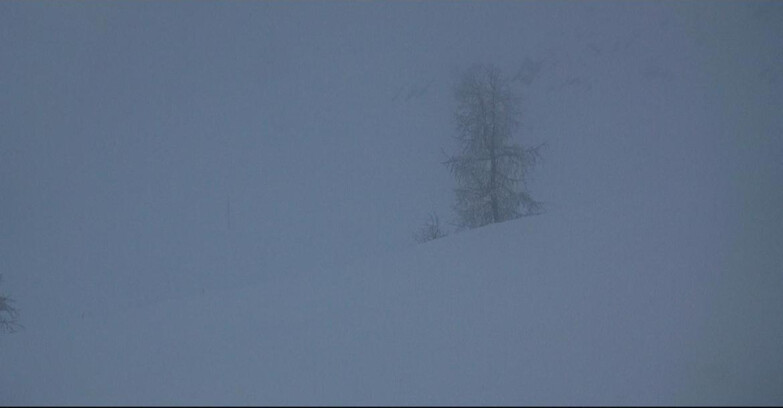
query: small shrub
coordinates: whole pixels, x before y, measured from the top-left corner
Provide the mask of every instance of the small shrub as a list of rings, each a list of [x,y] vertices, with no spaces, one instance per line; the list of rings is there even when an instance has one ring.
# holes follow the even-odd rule
[[[414,238],[419,243],[423,243],[446,236],[446,235],[441,228],[437,214],[431,213],[427,221],[416,234]]]

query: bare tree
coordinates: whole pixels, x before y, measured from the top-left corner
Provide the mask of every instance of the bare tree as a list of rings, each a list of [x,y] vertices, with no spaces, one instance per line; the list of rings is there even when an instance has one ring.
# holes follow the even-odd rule
[[[428,220],[425,224],[417,233],[414,238],[419,243],[423,243],[446,236],[446,235],[442,230],[440,224],[439,219],[436,213],[431,213]]]
[[[457,140],[460,146],[459,154],[451,157],[445,162],[457,181],[455,209],[459,217],[458,227],[474,228],[523,216],[537,214],[542,210],[541,203],[533,199],[527,191],[526,178],[529,169],[536,163],[541,145],[531,148],[525,148],[512,142],[512,136],[519,123],[519,99],[510,88],[510,84],[497,67],[489,65],[477,65],[467,71],[454,90],[458,105],[456,114]]]
[[[18,310],[12,306],[13,301],[7,297],[0,295],[0,331],[12,333],[23,327],[18,322]]]

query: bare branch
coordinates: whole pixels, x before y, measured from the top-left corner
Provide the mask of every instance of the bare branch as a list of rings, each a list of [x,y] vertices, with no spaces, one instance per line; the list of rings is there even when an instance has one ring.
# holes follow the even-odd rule
[[[4,331],[6,332],[13,333],[24,327],[18,323],[18,318],[19,314],[17,309],[12,304],[13,300],[5,296],[0,295],[0,332]],[[0,275],[0,280],[3,278]]]
[[[15,332],[22,328],[21,324],[18,323],[18,310],[12,306],[13,300],[10,299],[4,296],[0,296],[0,331],[3,331],[11,333]]]
[[[423,243],[446,236],[446,234],[442,231],[439,220],[438,215],[434,212],[429,214],[429,218],[427,222],[417,233],[413,238],[419,243]]]

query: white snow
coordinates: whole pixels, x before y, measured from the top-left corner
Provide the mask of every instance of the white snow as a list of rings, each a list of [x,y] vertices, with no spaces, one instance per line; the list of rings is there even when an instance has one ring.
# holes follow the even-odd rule
[[[4,369],[2,375],[4,404],[643,404],[737,403],[772,404],[780,401],[783,372],[781,361],[780,276],[772,276],[764,288],[759,277],[747,275],[744,285],[727,287],[720,279],[743,264],[720,255],[725,248],[708,248],[675,236],[668,239],[640,236],[629,227],[608,227],[599,220],[552,214],[495,225],[434,241],[399,253],[364,259],[344,268],[315,271],[278,282],[141,306],[103,322],[78,320],[65,329],[39,328],[3,340]],[[24,350],[32,348],[39,351],[33,359]]]
[[[0,405],[149,404],[382,404],[783,405],[783,98],[783,7],[776,2],[574,2],[170,3],[146,2],[133,4],[0,2],[0,292],[16,300],[25,330],[0,336]],[[432,210],[447,224],[454,183],[440,161],[453,149],[453,82],[456,72],[475,62],[494,63],[518,78],[523,100],[522,125],[516,143],[548,145],[530,183],[533,196],[547,204],[546,214],[463,232],[416,246],[412,235]]]

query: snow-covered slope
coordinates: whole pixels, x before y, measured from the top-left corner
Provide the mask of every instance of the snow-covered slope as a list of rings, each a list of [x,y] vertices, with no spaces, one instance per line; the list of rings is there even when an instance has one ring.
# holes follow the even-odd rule
[[[324,270],[271,284],[140,306],[107,322],[84,320],[65,330],[46,328],[4,340],[7,371],[2,369],[3,403],[48,404],[673,404],[692,403],[780,403],[783,386],[780,341],[783,330],[778,313],[782,304],[779,275],[765,287],[749,285],[732,289],[730,299],[721,294],[720,277],[738,266],[721,254],[725,248],[701,247],[681,235],[665,240],[631,234],[630,227],[607,227],[597,220],[546,215],[499,224],[434,241],[403,252],[360,260],[344,268]],[[43,353],[35,360],[14,361],[14,352],[36,345]],[[748,308],[743,314],[726,310],[731,304]]]
[[[40,2],[0,2],[0,292],[16,299],[25,331],[0,337],[0,404],[71,403],[515,403],[783,403],[783,159],[783,2],[470,2]],[[533,196],[547,204],[547,214],[457,234],[417,247],[411,235],[431,210],[448,223],[454,183],[441,161],[454,147],[452,86],[459,71],[475,63],[494,63],[512,78],[522,97],[521,127],[514,142],[548,145],[530,183]]]

